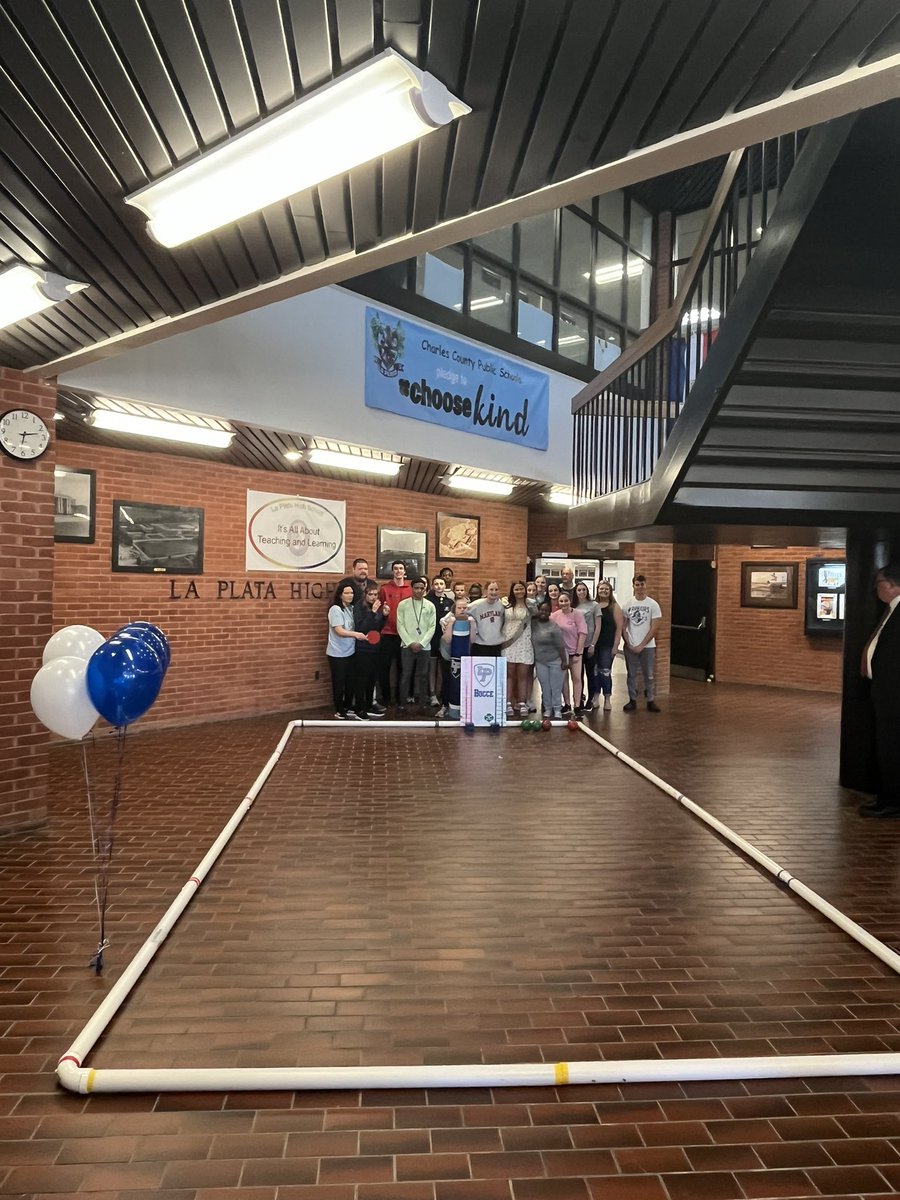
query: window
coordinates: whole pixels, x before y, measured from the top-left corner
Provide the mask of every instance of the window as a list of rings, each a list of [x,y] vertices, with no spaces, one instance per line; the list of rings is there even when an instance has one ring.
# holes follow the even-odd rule
[[[598,196],[598,218],[600,224],[619,236],[624,237],[625,231],[625,220],[624,216],[625,204],[625,194],[621,191],[617,191]]]
[[[632,201],[630,207],[630,219],[629,244],[643,255],[649,258],[652,252],[653,220],[651,214],[636,201]]]
[[[597,322],[595,326],[593,365],[598,371],[605,370],[622,353],[621,334],[616,329]]]
[[[557,213],[552,212],[528,219],[520,224],[520,248],[519,265],[521,270],[552,286],[555,282],[554,262],[555,258],[556,224]]]
[[[570,306],[561,306],[558,339],[558,354],[582,363],[588,362],[589,336],[588,318],[587,313]]]
[[[632,256],[628,262],[626,292],[626,322],[632,328],[642,330],[649,326],[652,273],[650,266],[637,256]]]
[[[417,261],[417,289],[419,293],[439,304],[461,311],[464,297],[464,253],[457,247],[449,247],[419,257]]]
[[[562,226],[560,272],[560,289],[577,298],[588,302],[590,298],[591,230],[589,223],[569,210],[565,208],[562,213]]]
[[[497,328],[509,331],[511,327],[511,282],[508,273],[500,271],[481,262],[476,257],[473,261],[472,278],[469,305],[470,315],[480,321]]]
[[[474,245],[507,262],[513,262],[513,226],[480,235],[472,239]]]
[[[553,329],[553,300],[549,294],[536,288],[525,285],[520,287],[517,320],[517,337],[547,349],[552,349]]]
[[[597,310],[606,314],[616,320],[620,320],[622,315],[623,281],[626,269],[625,262],[626,253],[623,245],[613,240],[602,233],[597,233],[597,251],[594,276],[595,286],[595,305]]]

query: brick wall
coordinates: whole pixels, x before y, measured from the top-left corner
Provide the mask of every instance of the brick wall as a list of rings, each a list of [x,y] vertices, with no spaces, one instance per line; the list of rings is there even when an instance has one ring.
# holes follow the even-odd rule
[[[785,549],[753,549],[735,546],[718,546],[717,551],[717,596],[716,677],[719,681],[766,685],[836,693],[841,693],[842,643],[840,638],[808,638],[804,633],[805,559],[822,556],[823,552],[815,547],[789,547]],[[799,562],[797,609],[741,608],[741,562]],[[843,552],[829,551],[827,556],[842,559]]]
[[[503,584],[524,575],[528,513],[524,508],[482,500],[434,498],[402,490],[303,478],[289,474],[238,469],[170,455],[113,450],[66,442],[60,448],[61,464],[97,469],[97,537],[94,546],[59,544],[56,548],[54,626],[85,623],[108,635],[128,619],[147,619],[159,624],[172,640],[173,660],[161,696],[141,725],[166,724],[330,704],[330,683],[325,656],[327,600],[320,598],[290,599],[291,582],[321,586],[336,582],[340,575],[245,572],[244,539],[247,488],[347,501],[346,569],[356,556],[366,556],[374,572],[377,531],[379,524],[428,530],[431,575],[442,565],[433,559],[435,513],[444,510],[481,516],[481,563],[451,563],[458,579],[483,581],[496,576]],[[194,577],[198,598],[186,598],[189,576],[146,576],[111,572],[111,523],[114,498],[204,508],[204,575]],[[275,599],[230,599],[241,594],[246,581],[273,581]],[[219,581],[227,586],[219,599]]]
[[[560,505],[545,512],[533,511],[529,513],[528,530],[528,556],[534,559],[547,551],[563,551],[574,557],[580,557],[583,553],[583,543],[577,539],[569,539],[567,535],[568,510]]]
[[[47,452],[36,462],[20,463],[0,452],[0,673],[0,833],[9,833],[38,824],[46,817],[47,759],[48,734],[34,717],[30,703],[31,680],[40,668],[43,648],[51,632],[53,572],[53,497],[55,438]],[[13,408],[26,408],[41,415],[52,430],[56,398],[56,385],[36,381],[16,371],[0,368],[0,413]]]
[[[634,574],[645,574],[647,581],[647,594],[658,602],[662,610],[662,619],[655,639],[657,647],[655,665],[656,691],[658,695],[666,695],[670,688],[671,625],[673,565],[673,544],[635,543],[634,548]],[[630,600],[631,596],[625,596],[624,601]]]

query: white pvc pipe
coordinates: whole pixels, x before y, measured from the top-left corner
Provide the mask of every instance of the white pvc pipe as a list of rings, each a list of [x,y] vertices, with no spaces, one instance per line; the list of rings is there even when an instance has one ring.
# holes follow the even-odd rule
[[[839,910],[770,857],[755,847],[703,808],[590,729],[581,724],[581,732],[600,744],[614,756],[634,769],[696,816],[774,876],[808,903],[896,972],[900,974],[900,955]]]
[[[833,1077],[867,1074],[900,1074],[900,1052],[725,1058],[466,1065],[349,1067],[97,1069],[81,1065],[136,983],[244,817],[279,759],[294,728],[372,728],[369,723],[295,720],[288,724],[275,750],[247,794],[162,919],[57,1065],[57,1077],[63,1088],[84,1094],[118,1092],[300,1090],[445,1087],[560,1086],[571,1083],[624,1083],[719,1079]],[[682,794],[582,724],[579,729],[674,798],[775,875],[899,972],[900,957]],[[461,729],[456,723],[434,721],[376,722],[380,727]]]

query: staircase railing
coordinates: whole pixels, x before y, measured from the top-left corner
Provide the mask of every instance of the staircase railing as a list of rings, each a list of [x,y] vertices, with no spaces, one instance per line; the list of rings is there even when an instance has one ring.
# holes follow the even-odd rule
[[[804,133],[793,133],[730,154],[690,258],[678,275],[675,301],[620,357],[573,398],[573,493],[577,504],[648,480],[685,403],[761,237],[803,141]]]

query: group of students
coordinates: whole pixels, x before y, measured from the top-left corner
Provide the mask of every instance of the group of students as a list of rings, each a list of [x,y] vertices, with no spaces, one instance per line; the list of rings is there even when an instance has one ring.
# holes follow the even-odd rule
[[[604,711],[611,708],[613,660],[623,641],[628,655],[627,621],[608,581],[601,581],[592,598],[588,584],[563,575],[562,581],[515,581],[504,597],[497,581],[467,586],[454,581],[449,567],[432,579],[407,580],[404,562],[393,562],[391,580],[380,586],[368,577],[368,562],[357,558],[353,575],[339,582],[330,610],[327,655],[332,677],[335,716],[339,719],[369,719],[383,716],[394,695],[400,707],[438,708],[436,716],[459,719],[461,662],[467,655],[504,656],[507,662],[507,717],[526,716],[535,710],[531,703],[535,674],[540,688],[542,715],[551,718],[578,716],[593,709],[595,697],[602,697]],[[648,707],[656,711],[651,695]]]

